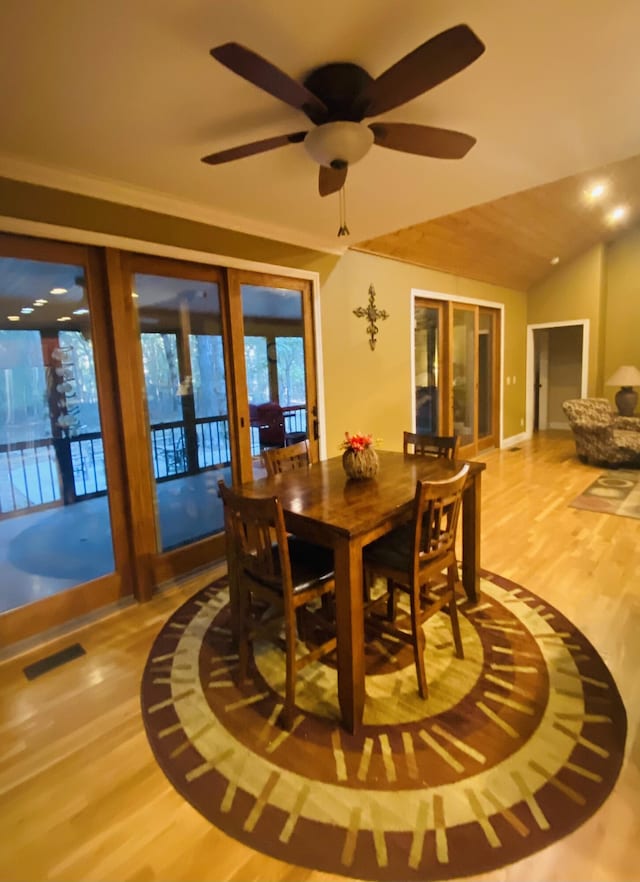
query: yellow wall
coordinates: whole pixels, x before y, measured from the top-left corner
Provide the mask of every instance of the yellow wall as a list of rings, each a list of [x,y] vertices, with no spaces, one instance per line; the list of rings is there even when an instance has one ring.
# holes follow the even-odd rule
[[[608,247],[606,265],[606,311],[604,331],[605,341],[603,373],[605,381],[622,364],[633,364],[640,370],[640,227],[637,227]],[[606,386],[606,395],[612,399],[618,389]]]
[[[588,395],[607,396],[613,405],[616,388],[605,385],[609,376],[622,364],[632,364],[640,369],[640,227],[635,227],[609,245],[599,244],[555,272],[542,283],[532,288],[528,296],[528,323],[542,323],[580,319],[590,319],[590,338]]]
[[[567,264],[561,265],[541,283],[531,288],[528,294],[527,320],[529,324],[542,324],[574,320],[589,320],[590,336],[588,384],[588,395],[602,394],[602,353],[603,349],[602,320],[604,309],[604,246],[599,244]]]
[[[505,304],[505,335],[504,374],[519,377],[519,385],[505,387],[504,437],[521,433],[520,419],[524,419],[524,395],[526,312],[526,297],[523,293],[367,254],[352,251],[345,254],[331,272],[321,277],[321,302],[325,393],[327,416],[326,426],[328,455],[335,453],[345,431],[364,431],[381,440],[379,445],[389,449],[400,449],[402,431],[411,427],[412,388],[411,383],[411,350],[413,331],[411,323],[411,289]],[[366,319],[353,316],[353,310],[368,303],[368,289],[373,282],[376,293],[376,307],[388,311],[389,318],[378,323],[379,332],[375,350],[370,350]]]
[[[357,252],[348,252],[341,257],[195,222],[47,188],[0,178],[0,215],[102,233],[317,272],[321,283],[321,309],[327,453],[334,456],[345,431],[371,432],[384,448],[399,449],[402,430],[411,428],[411,343],[413,332],[410,321],[411,289],[505,304],[504,375],[517,378],[515,383],[504,387],[504,437],[520,434],[524,417],[526,302],[525,293]],[[386,309],[391,317],[379,323],[380,333],[375,351],[370,350],[365,319],[355,317],[352,310],[367,305],[369,284],[376,288],[378,309]]]

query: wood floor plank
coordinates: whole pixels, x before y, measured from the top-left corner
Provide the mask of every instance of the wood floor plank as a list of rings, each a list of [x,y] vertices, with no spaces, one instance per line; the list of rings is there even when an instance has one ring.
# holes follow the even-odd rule
[[[335,877],[286,864],[250,850],[210,825],[174,791],[154,760],[143,729],[139,701],[140,677],[153,639],[168,615],[201,585],[197,582],[167,590],[143,606],[132,606],[0,665],[0,816],[2,820],[0,880],[67,880],[146,882],[172,880],[328,882]],[[557,608],[578,626],[603,657],[616,680],[627,709],[629,726],[627,755],[616,788],[600,810],[577,831],[539,854],[475,880],[506,882],[534,879],[538,882],[617,882],[639,878],[640,838],[637,834],[640,794],[640,520],[572,509],[568,504],[603,471],[578,462],[572,440],[566,433],[549,431],[521,444],[518,451],[491,451],[482,455],[488,466],[483,478],[482,566],[522,584]],[[30,682],[23,674],[24,666],[77,640],[88,653]]]

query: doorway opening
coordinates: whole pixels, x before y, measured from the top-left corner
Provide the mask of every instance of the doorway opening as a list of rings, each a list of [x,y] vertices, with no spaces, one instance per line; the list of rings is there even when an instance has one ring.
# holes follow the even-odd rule
[[[527,435],[548,429],[567,429],[568,425],[562,409],[562,402],[570,398],[586,397],[588,378],[589,320],[559,322],[529,325],[527,329],[526,429]]]

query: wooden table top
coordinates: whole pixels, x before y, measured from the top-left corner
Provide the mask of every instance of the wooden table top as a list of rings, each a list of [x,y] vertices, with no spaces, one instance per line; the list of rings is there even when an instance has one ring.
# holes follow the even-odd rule
[[[458,472],[464,464],[463,460],[453,461],[379,450],[379,472],[375,479],[361,481],[348,479],[343,469],[341,456],[315,463],[308,469],[291,470],[270,478],[259,479],[243,485],[242,492],[248,496],[276,495],[280,500],[284,511],[298,522],[324,526],[332,533],[353,539],[368,532],[384,519],[400,520],[410,515],[417,480],[444,480]],[[486,463],[469,461],[470,476],[475,476],[486,468]]]

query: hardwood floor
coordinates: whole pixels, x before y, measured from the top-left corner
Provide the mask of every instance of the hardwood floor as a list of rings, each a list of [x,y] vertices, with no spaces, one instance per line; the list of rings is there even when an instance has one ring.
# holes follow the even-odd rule
[[[153,639],[166,617],[202,583],[201,579],[163,593],[144,606],[132,606],[47,645],[6,661],[0,667],[0,809],[2,821],[1,880],[123,880],[141,882],[160,880],[305,880],[325,882],[334,877],[281,863],[250,850],[211,826],[175,792],[154,761],[142,726],[139,702],[140,675]],[[638,880],[640,863],[640,676],[640,521],[568,508],[568,503],[603,471],[578,462],[572,441],[566,433],[544,433],[517,449],[484,453],[482,548],[482,566],[522,584],[554,605],[578,626],[602,655],[619,686],[628,714],[627,756],[615,789],[598,813],[574,833],[537,855],[475,880],[557,882]],[[25,665],[76,640],[86,649],[86,655],[29,682],[22,673]]]

